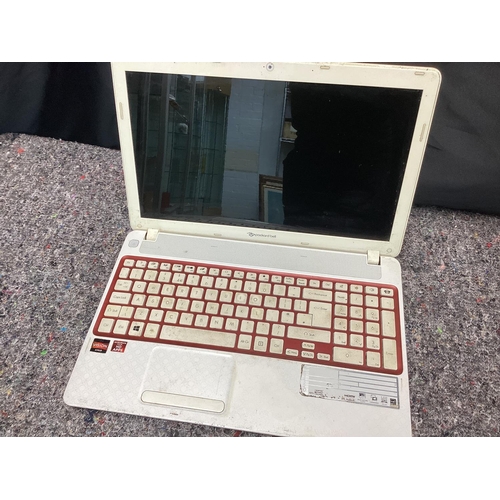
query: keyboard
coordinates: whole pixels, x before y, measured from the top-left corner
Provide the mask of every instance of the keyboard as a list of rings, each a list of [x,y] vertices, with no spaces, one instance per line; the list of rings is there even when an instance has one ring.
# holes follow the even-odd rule
[[[95,336],[204,348],[382,373],[399,374],[403,371],[398,292],[396,286],[240,267],[173,260],[125,256],[120,260],[93,330]]]

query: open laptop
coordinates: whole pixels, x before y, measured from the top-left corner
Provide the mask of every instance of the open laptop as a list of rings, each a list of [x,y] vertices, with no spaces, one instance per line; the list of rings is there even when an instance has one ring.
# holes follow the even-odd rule
[[[440,83],[440,72],[431,68],[360,64],[314,63],[115,63],[112,70],[129,213],[131,225],[65,391],[64,400],[69,405],[276,435],[321,436],[411,436],[410,408],[400,267],[396,258],[400,250],[427,141]]]

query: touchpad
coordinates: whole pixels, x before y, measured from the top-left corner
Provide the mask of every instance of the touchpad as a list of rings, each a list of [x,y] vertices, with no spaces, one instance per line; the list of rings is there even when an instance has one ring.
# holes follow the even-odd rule
[[[233,356],[209,351],[189,350],[173,347],[158,347],[153,350],[149,362],[141,391],[141,401],[145,403],[221,413],[226,407],[232,382],[234,367]]]

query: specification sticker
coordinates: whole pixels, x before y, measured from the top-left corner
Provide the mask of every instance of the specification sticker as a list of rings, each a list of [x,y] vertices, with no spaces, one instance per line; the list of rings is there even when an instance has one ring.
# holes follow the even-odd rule
[[[399,408],[399,394],[397,377],[379,374],[371,374],[322,366],[303,365],[302,369],[300,389],[301,394],[308,397],[314,397],[323,399],[394,408]]]

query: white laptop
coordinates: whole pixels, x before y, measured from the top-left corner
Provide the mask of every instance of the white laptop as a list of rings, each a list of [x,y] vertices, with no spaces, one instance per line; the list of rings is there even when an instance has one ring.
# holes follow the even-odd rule
[[[400,266],[396,258],[401,248],[440,86],[440,72],[431,68],[360,64],[316,63],[116,63],[112,68],[122,156],[131,226],[81,350],[64,395],[67,405],[275,435],[318,436],[411,436],[410,406]]]

